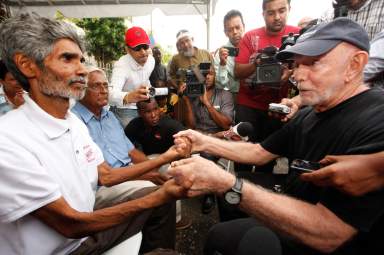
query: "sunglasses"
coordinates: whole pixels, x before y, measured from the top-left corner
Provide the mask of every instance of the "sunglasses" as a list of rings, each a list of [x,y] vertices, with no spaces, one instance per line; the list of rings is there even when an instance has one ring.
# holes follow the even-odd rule
[[[136,47],[130,47],[130,49],[132,49],[134,51],[141,51],[142,49],[147,50],[149,49],[149,45],[145,44],[139,44],[141,45],[137,45]]]

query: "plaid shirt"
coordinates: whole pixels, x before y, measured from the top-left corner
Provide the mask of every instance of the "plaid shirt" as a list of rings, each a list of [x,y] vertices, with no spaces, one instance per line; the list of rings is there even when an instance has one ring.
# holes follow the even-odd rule
[[[348,10],[347,17],[355,21],[365,28],[371,41],[377,33],[384,29],[384,0],[367,0],[363,6],[357,10]],[[333,8],[327,11],[320,19],[319,22],[327,22],[332,20],[334,15]]]

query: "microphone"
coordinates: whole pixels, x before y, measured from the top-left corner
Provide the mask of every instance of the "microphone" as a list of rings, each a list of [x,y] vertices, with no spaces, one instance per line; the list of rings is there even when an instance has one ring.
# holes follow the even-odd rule
[[[248,136],[252,134],[254,131],[253,125],[249,122],[240,122],[232,128],[232,131],[237,135],[241,137],[243,141],[248,141],[249,137]]]

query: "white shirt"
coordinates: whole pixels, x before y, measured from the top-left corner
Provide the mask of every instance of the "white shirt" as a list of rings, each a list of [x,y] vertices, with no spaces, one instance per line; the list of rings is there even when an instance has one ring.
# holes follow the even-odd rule
[[[235,61],[235,57],[231,56],[227,56],[227,63],[224,67],[220,65],[220,61],[219,50],[217,50],[214,57],[214,65],[216,76],[216,87],[221,89],[228,90],[233,93],[237,93],[239,91],[239,87],[240,85],[239,80],[235,78],[234,71]],[[223,47],[235,47],[229,40],[226,45]]]
[[[127,54],[119,59],[114,65],[111,79],[111,83],[112,89],[109,94],[109,100],[110,104],[119,107],[117,108],[122,108],[137,109],[136,104],[134,103],[126,105],[123,104],[123,99],[127,93],[136,89],[141,85],[151,86],[149,78],[153,70],[155,65],[155,61],[152,55],[149,55],[147,60],[144,66],[139,65],[132,57],[131,55]]]
[[[42,110],[30,97],[26,95],[24,104],[0,118],[0,219],[0,254],[66,254],[80,245],[84,239],[68,239],[63,236],[36,218],[28,214],[62,197],[63,197],[71,207],[78,211],[85,212],[93,211],[97,181],[97,166],[104,161],[100,150],[90,137],[86,126],[72,113],[68,112],[65,119],[57,119]]]

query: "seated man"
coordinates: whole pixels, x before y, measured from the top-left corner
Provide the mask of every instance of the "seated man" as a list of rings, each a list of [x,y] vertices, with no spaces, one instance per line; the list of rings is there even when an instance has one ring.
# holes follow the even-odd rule
[[[232,96],[230,92],[225,90],[216,88],[215,85],[215,72],[212,66],[208,74],[207,74],[205,82],[205,90],[204,94],[198,97],[193,97],[191,98],[186,95],[182,96],[185,103],[185,109],[186,123],[189,128],[198,130],[202,132],[211,134],[228,129],[232,123],[234,115],[234,105]]]
[[[0,89],[4,90],[3,91],[0,96],[0,116],[7,112],[13,108],[17,108],[25,102],[23,96],[24,92],[22,87],[8,70],[3,61],[0,60],[0,83],[2,86]]]
[[[125,129],[125,134],[133,143],[141,148],[147,155],[164,153],[166,151],[173,145],[173,135],[186,128],[179,122],[171,118],[167,115],[161,115],[157,102],[154,98],[151,98],[147,101],[142,101],[137,103],[138,113],[139,117],[137,117],[130,122]],[[181,208],[181,202],[177,200],[176,207],[176,228],[180,230],[189,227],[192,222],[185,217],[182,217]],[[167,165],[162,166],[160,171],[162,172],[167,169]]]
[[[137,117],[130,122],[125,129],[126,136],[136,145],[140,146],[146,155],[165,153],[174,143],[173,135],[186,128],[181,123],[171,118],[167,115],[161,115],[160,110],[155,98],[151,98],[147,101],[137,102],[138,113],[139,117]]]
[[[137,194],[137,199],[109,204],[107,208],[94,210],[95,195],[97,186],[112,186],[127,181],[140,175],[140,171],[133,172],[131,167],[111,168],[104,160],[102,152],[89,135],[87,128],[69,109],[71,98],[78,100],[84,96],[87,72],[84,65],[84,49],[82,40],[72,26],[64,22],[43,18],[37,15],[24,14],[3,21],[0,26],[0,54],[6,65],[28,94],[23,96],[26,103],[2,117],[0,123],[0,187],[0,199],[2,203],[0,210],[0,254],[100,254],[140,231],[147,218],[155,216],[157,208],[169,207],[169,203],[183,195],[184,190],[176,185],[173,180],[167,182],[161,187]],[[184,152],[174,150],[158,160],[159,165],[174,159]],[[146,252],[158,247],[152,242],[147,242],[140,252]],[[162,222],[164,228],[167,222]],[[160,220],[154,217],[153,221]]]
[[[262,142],[257,144],[238,142],[229,142],[206,136],[192,130],[180,132],[176,137],[187,136],[193,143],[193,150],[198,151],[202,150],[243,163],[266,164],[280,155],[285,156],[291,160],[300,159],[317,162],[329,154],[337,155],[346,154],[366,154],[384,150],[384,91],[376,88],[371,89],[363,82],[363,70],[368,61],[369,41],[367,33],[360,25],[346,18],[339,18],[331,22],[315,26],[299,37],[295,45],[279,53],[277,57],[281,59],[294,58],[296,67],[294,73],[303,103],[310,106],[303,109],[281,129]],[[211,231],[206,244],[205,254],[324,254],[373,254],[382,249],[382,237],[384,233],[384,190],[380,189],[357,197],[346,194],[332,187],[319,187],[300,180],[300,172],[290,170],[290,182],[285,188],[285,194],[277,194],[247,182],[219,169],[213,163],[198,157],[173,162],[168,174],[174,176],[178,183],[190,188],[190,196],[213,191],[224,196],[228,204],[240,208],[253,217],[217,224]],[[184,142],[175,140],[182,147]]]

